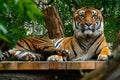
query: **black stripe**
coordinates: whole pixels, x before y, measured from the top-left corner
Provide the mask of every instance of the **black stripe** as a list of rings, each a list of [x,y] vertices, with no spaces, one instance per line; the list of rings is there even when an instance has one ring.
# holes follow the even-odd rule
[[[18,46],[23,47],[21,44],[17,43]]]
[[[77,27],[78,23],[76,21],[75,24],[75,28],[78,29],[78,25]]]
[[[8,54],[10,58],[12,55],[9,51]]]
[[[95,52],[96,53],[101,44],[104,40],[104,38],[99,44],[96,49]]]
[[[7,52],[4,54],[2,55],[6,58],[4,59],[8,59],[9,57],[9,56],[5,55],[9,53]]]
[[[96,42],[94,41],[98,41],[97,40],[101,35],[102,37],[102,34],[100,35],[92,42],[90,47],[89,48]]]
[[[101,27],[101,21],[99,26],[98,24],[98,28],[96,30],[100,29]]]
[[[71,42],[71,46],[73,51],[75,55],[76,57],[77,55],[77,54],[72,43]]]
[[[27,50],[29,49],[27,49],[22,45],[17,42],[17,45]],[[20,40],[20,42],[21,42],[21,41]]]
[[[86,48],[82,45],[78,39],[76,37],[76,41],[80,48],[86,52]]]
[[[35,51],[38,50],[42,50],[39,48],[37,48],[34,44],[33,47],[35,50]]]
[[[54,46],[56,47],[64,40],[62,39],[58,42],[57,41],[58,41],[58,40],[54,43],[55,44],[57,45]],[[58,43],[57,44],[56,44],[56,42]]]
[[[31,51],[31,48],[27,41],[25,40],[23,40],[29,48]]]

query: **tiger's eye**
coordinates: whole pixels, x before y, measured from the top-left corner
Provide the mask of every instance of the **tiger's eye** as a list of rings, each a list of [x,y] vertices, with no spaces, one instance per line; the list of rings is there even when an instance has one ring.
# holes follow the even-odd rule
[[[82,19],[84,19],[85,18],[84,13],[84,11],[80,11],[79,13],[79,17]]]
[[[93,15],[92,17],[93,19],[97,19],[99,17],[97,15]]]
[[[97,13],[94,9],[92,12],[92,17],[93,19],[97,19],[98,18]]]
[[[80,18],[83,19],[85,18],[84,15],[79,15]]]

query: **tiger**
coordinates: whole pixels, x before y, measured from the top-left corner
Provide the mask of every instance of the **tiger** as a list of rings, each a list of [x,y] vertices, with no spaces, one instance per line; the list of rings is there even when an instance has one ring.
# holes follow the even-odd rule
[[[17,58],[18,60],[33,61],[54,61],[85,61],[93,59],[100,60],[108,60],[108,57],[111,53],[111,51],[108,46],[107,43],[104,33],[104,26],[102,12],[103,9],[97,9],[93,7],[88,6],[84,6],[86,7],[83,7],[74,11],[73,22],[73,28],[74,32],[73,36],[69,37],[65,37],[57,39],[46,39],[34,37],[28,38],[23,39],[18,41],[13,49],[8,50],[8,51],[3,53],[1,57],[1,60],[8,60],[8,58],[13,57]]]

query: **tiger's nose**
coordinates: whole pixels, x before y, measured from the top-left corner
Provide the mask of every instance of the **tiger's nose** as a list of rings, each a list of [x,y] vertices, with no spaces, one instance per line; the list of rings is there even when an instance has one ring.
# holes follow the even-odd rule
[[[92,22],[86,22],[84,23],[88,26],[92,25]]]

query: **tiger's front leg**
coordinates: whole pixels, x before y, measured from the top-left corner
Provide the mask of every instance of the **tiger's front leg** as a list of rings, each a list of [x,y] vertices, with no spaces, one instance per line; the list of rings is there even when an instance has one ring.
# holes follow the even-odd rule
[[[108,57],[111,53],[109,48],[108,47],[104,47],[100,52],[100,54],[98,56],[97,60],[108,60]]]

